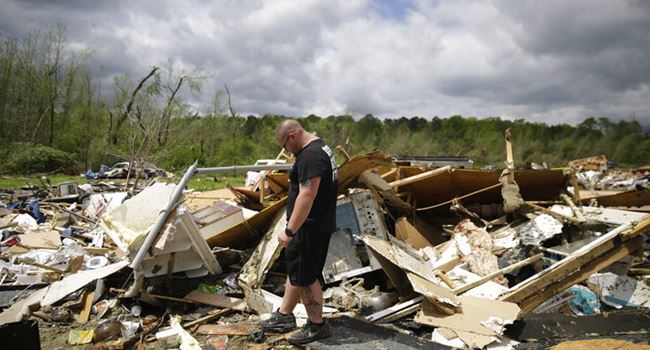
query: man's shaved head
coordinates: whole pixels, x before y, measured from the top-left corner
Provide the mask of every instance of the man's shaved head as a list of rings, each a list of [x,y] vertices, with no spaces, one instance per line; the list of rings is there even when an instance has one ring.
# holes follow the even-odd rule
[[[295,132],[299,135],[303,133],[304,129],[298,121],[291,119],[287,119],[282,122],[278,128],[276,132],[276,139],[279,141],[285,140],[290,132]]]

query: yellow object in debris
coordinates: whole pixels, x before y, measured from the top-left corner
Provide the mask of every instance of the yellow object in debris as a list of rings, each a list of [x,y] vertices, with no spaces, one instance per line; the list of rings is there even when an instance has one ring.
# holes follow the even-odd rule
[[[94,329],[89,329],[91,330],[71,330],[69,334],[68,341],[68,343],[72,345],[87,344],[91,343],[94,335]]]

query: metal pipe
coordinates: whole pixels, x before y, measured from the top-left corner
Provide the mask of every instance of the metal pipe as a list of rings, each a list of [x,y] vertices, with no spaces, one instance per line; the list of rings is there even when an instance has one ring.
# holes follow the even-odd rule
[[[220,167],[204,168],[199,168],[196,170],[196,174],[208,174],[227,173],[231,173],[251,171],[274,170],[290,170],[293,164],[274,164],[272,165],[241,165]]]
[[[165,210],[161,211],[157,219],[155,224],[151,229],[147,235],[138,252],[130,265],[131,268],[135,270],[139,265],[153,242],[157,234],[162,227],[170,213],[173,210],[190,178],[195,174],[198,164],[197,160],[193,165],[188,168],[183,177],[177,185]]]

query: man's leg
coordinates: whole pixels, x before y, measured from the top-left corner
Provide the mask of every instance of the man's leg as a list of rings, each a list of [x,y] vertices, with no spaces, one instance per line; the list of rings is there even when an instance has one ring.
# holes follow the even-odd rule
[[[289,278],[288,276],[285,283],[285,289],[281,305],[279,309],[281,313],[285,315],[292,314],[294,309],[298,302],[300,298],[300,291],[303,287],[295,286],[291,285]]]
[[[284,333],[289,331],[296,327],[296,321],[293,314],[293,310],[298,302],[300,297],[300,287],[292,286],[287,278],[283,299],[280,308],[271,314],[269,318],[261,321],[260,324],[261,329],[266,332],[271,332]]]
[[[322,314],[323,298],[322,289],[319,281],[317,280],[308,286],[299,287],[300,296],[308,314],[308,318],[312,323],[319,324],[323,322]]]
[[[331,330],[328,323],[322,318],[323,297],[320,282],[317,280],[308,286],[301,287],[300,290],[301,299],[306,309],[308,316],[308,321],[300,331],[290,336],[288,340],[291,344],[302,345],[319,339],[328,338],[331,334]]]

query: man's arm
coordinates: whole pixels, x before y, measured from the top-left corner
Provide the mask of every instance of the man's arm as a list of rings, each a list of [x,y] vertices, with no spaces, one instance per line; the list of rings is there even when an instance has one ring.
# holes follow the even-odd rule
[[[294,208],[288,223],[286,226],[294,232],[298,231],[305,221],[311,209],[319,188],[321,177],[313,177],[303,181],[299,185],[299,192],[295,202]],[[286,246],[290,238],[283,233],[281,233],[280,238],[281,243]]]

